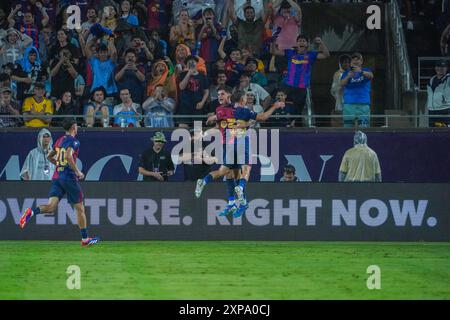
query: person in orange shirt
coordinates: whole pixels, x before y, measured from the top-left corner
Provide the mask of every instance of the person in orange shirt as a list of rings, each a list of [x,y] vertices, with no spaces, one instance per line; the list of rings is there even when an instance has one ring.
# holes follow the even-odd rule
[[[54,112],[53,107],[51,100],[45,98],[45,85],[41,82],[37,82],[34,86],[34,95],[25,99],[22,107],[22,111],[24,118],[25,126],[30,127],[48,127],[52,119],[52,116]]]

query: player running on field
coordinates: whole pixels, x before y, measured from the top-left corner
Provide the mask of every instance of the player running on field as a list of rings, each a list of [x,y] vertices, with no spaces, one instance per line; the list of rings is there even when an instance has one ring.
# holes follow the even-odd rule
[[[218,98],[220,106],[216,110],[215,120],[217,120],[219,128],[222,134],[222,141],[224,149],[223,154],[223,163],[218,170],[212,171],[204,178],[197,181],[195,193],[196,197],[199,198],[205,185],[218,178],[228,174],[232,170],[240,169],[242,167],[238,163],[238,159],[239,143],[245,143],[244,150],[245,163],[249,163],[250,156],[249,138],[247,134],[246,128],[248,121],[252,120],[263,121],[267,120],[276,109],[284,107],[284,103],[280,102],[276,103],[270,108],[266,112],[258,114],[248,109],[241,107],[236,107],[230,102],[231,91],[227,88],[218,91]],[[245,178],[239,181],[240,185],[235,187],[239,202],[239,207],[236,211],[233,204],[229,203],[224,210],[235,210],[233,217],[240,217],[248,207],[247,201],[244,196],[245,192],[246,182]],[[227,144],[232,150],[232,159],[227,158]],[[227,178],[227,189],[230,198],[231,194]]]
[[[20,227],[23,229],[32,216],[39,214],[54,214],[62,197],[67,193],[68,202],[73,205],[76,211],[78,224],[81,232],[81,246],[87,246],[94,245],[100,240],[96,237],[92,238],[88,236],[87,229],[87,225],[83,200],[83,193],[79,181],[84,178],[84,174],[77,168],[76,162],[80,148],[80,142],[75,138],[78,129],[77,122],[73,119],[65,121],[63,126],[66,132],[66,134],[58,139],[54,145],[54,150],[52,150],[48,156],[49,160],[57,166],[52,179],[52,183],[49,194],[49,200],[48,204],[26,209],[20,220]]]

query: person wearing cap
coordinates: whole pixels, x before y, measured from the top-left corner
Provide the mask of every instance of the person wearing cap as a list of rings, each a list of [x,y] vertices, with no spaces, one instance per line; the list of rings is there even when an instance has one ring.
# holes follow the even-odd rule
[[[52,116],[54,112],[52,101],[45,97],[45,84],[41,82],[36,82],[34,86],[33,92],[33,96],[26,98],[23,103],[22,109],[23,117],[24,115],[25,126],[30,127],[48,127],[52,119]]]
[[[354,147],[346,151],[342,159],[339,171],[339,182],[380,182],[382,181],[380,164],[376,152],[367,145],[367,135],[361,131],[357,131],[354,135]]]
[[[171,154],[164,149],[164,145],[167,141],[163,133],[157,131],[151,139],[153,142],[153,146],[147,149],[140,155],[139,164],[139,174],[143,175],[143,181],[168,181],[168,177],[174,174],[174,165],[171,158]]]
[[[288,164],[284,167],[283,171],[283,175],[281,179],[279,180],[282,182],[298,182],[299,180],[297,176],[296,175],[296,170],[294,166],[290,164]]]
[[[362,66],[363,64],[363,56],[359,53],[356,52],[351,55],[350,69],[344,71],[341,77],[340,85],[344,88],[343,95],[344,104],[343,109],[343,115],[344,127],[354,127],[356,121],[358,121],[358,126],[363,127],[370,127],[371,99],[371,83],[374,76],[371,70]]]
[[[434,116],[429,118],[429,126],[434,127],[450,126],[450,75],[448,72],[448,65],[446,60],[440,60],[436,62],[435,69],[436,74],[432,77],[427,85],[427,99],[426,106],[428,110],[428,116]]]
[[[12,98],[12,91],[10,87],[2,87],[0,90],[0,127],[18,127],[21,123],[20,115],[20,111],[19,107]],[[1,117],[5,115],[6,116],[18,116],[14,118],[12,117]]]
[[[251,78],[250,82],[258,85],[262,87],[266,86],[268,83],[268,81],[265,75],[260,72],[257,71],[258,66],[258,62],[256,58],[251,57],[249,58],[248,58],[245,64],[246,66],[246,70],[249,74]]]
[[[49,130],[44,128],[39,131],[37,139],[37,147],[31,150],[28,154],[25,160],[24,164],[20,173],[20,178],[23,180],[51,180],[56,167],[54,164],[49,161],[47,157],[52,150],[53,142],[52,136]]]

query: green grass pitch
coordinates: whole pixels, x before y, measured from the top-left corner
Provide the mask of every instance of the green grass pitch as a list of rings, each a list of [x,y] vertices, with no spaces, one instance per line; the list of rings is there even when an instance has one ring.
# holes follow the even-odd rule
[[[390,243],[356,242],[205,242],[182,241],[102,242],[91,248],[81,248],[79,242],[35,241],[0,241],[0,299],[450,299],[450,243]],[[381,290],[369,290],[366,285],[368,265],[378,265],[381,270]],[[81,290],[67,290],[66,281],[69,276],[66,272],[69,265],[79,265],[81,272]]]

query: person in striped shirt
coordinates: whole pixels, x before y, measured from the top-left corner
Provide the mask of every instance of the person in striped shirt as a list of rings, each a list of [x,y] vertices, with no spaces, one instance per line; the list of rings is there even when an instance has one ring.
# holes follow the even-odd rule
[[[295,113],[301,115],[306,102],[307,90],[310,86],[312,68],[317,59],[327,59],[330,55],[329,50],[320,37],[317,37],[313,40],[318,47],[318,51],[312,51],[308,50],[309,46],[309,41],[305,36],[301,35],[297,37],[297,46],[293,48],[282,51],[275,45],[271,45],[271,54],[275,55],[284,56],[288,62],[287,72],[283,82],[284,88],[288,96],[292,98],[294,105],[297,109]]]

